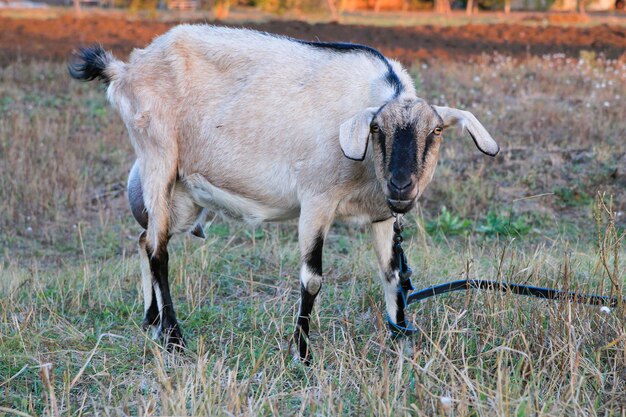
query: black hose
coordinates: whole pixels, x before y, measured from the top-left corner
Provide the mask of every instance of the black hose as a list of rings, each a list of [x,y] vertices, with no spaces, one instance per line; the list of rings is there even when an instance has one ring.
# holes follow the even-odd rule
[[[614,307],[618,305],[619,299],[615,297],[583,294],[533,286],[485,280],[475,280],[461,280],[438,285],[426,288],[412,293],[408,296],[407,305],[420,301],[433,296],[450,292],[471,289],[498,290],[502,292],[511,292],[515,294],[531,296],[539,298],[564,301],[565,300],[585,304]]]

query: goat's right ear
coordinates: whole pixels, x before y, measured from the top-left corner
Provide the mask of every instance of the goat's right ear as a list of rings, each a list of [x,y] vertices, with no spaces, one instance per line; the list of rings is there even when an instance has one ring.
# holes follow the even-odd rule
[[[365,157],[367,149],[371,122],[378,109],[373,107],[364,110],[358,113],[354,116],[341,124],[340,128],[339,137],[340,144],[342,151],[347,158],[357,161],[362,161]]]

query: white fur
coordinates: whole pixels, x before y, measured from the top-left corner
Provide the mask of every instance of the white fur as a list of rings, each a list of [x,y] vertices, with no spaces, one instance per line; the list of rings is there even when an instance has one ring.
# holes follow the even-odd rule
[[[383,287],[386,304],[387,315],[394,321],[398,310],[397,301],[397,295],[399,279],[398,273],[389,269],[392,253],[393,225],[395,218],[388,219],[390,220],[373,223],[371,229],[374,248],[377,256],[380,269],[380,276]]]
[[[144,300],[144,312],[147,312],[151,304],[152,300],[153,283],[148,256],[144,245],[140,245],[139,250],[140,262],[140,266],[142,278],[142,289]]]
[[[341,149],[353,159],[363,159],[367,145],[370,121],[377,109],[394,97],[395,88],[386,81],[388,63],[368,52],[340,52],[308,46],[289,39],[246,30],[201,26],[180,25],[158,38],[147,49],[133,51],[128,65],[115,61],[106,69],[112,79],[108,91],[109,100],[119,111],[127,127],[138,158],[144,201],[149,217],[148,243],[156,253],[163,227],[174,233],[187,230],[194,224],[200,206],[223,211],[252,223],[289,219],[300,215],[300,250],[305,254],[321,230],[325,236],[335,215],[370,220],[387,216],[388,211],[370,159],[357,165],[343,156]],[[403,89],[400,98],[416,98],[413,80],[397,62],[387,60],[401,81]],[[318,293],[322,279],[302,264],[301,281],[310,293]],[[394,284],[383,280],[389,313],[395,315]],[[388,263],[391,238],[387,230],[379,254],[382,269]],[[164,193],[166,183],[177,175],[178,179],[171,196]],[[161,311],[162,301],[158,287],[154,286]],[[362,185],[352,183],[354,177],[361,177]]]
[[[193,174],[185,178],[185,183],[191,196],[196,203],[204,207],[210,208],[216,211],[223,211],[233,217],[242,218],[250,224],[255,225],[268,221],[275,221],[292,218],[298,215],[299,208],[299,204],[296,198],[289,202],[286,208],[278,207],[271,207],[257,202],[251,199],[244,197],[238,195],[216,187],[210,183],[202,176]]]
[[[158,310],[159,310],[160,324],[159,329],[156,330],[157,334],[161,330],[163,323],[163,309],[164,305],[161,291],[157,283],[153,283],[153,287],[154,289],[157,302]]]
[[[382,277],[382,283],[384,292],[386,308],[387,313],[389,318],[394,322],[398,311],[397,301],[398,287],[399,279],[397,271],[391,271],[391,280],[389,276]]]
[[[433,106],[437,112],[442,118],[446,126],[458,126],[462,134],[466,130],[468,130],[476,141],[476,145],[485,153],[494,156],[499,152],[499,146],[480,122],[476,118],[472,113],[465,111],[453,108],[438,106]]]
[[[304,262],[301,267],[300,276],[301,282],[304,287],[309,293],[314,295],[317,294],[322,284],[322,277],[312,272],[307,266]]]
[[[187,230],[194,225],[204,208],[222,210],[253,223],[300,217],[299,226],[300,249],[304,257],[320,237],[324,238],[335,217],[377,220],[388,218],[391,213],[386,203],[386,185],[379,180],[380,160],[368,147],[370,123],[375,112],[389,111],[387,119],[405,125],[412,117],[406,103],[420,108],[425,119],[423,129],[433,129],[440,120],[426,102],[417,98],[413,80],[399,63],[365,50],[339,51],[249,30],[199,25],[180,25],[154,40],[147,48],[133,51],[127,64],[110,57],[105,71],[111,82],[107,93],[110,101],[118,110],[127,128],[137,156],[144,202],[149,217],[147,239],[153,254],[174,233]],[[372,225],[374,241],[383,279],[388,315],[395,318],[397,273],[388,270],[393,232],[391,221]],[[442,118],[462,123],[475,135],[478,145],[492,153],[497,151],[488,133],[470,113],[442,109]],[[302,266],[301,283],[312,290],[321,286],[321,278]],[[429,176],[418,187],[421,193],[434,173],[436,155],[429,159]],[[389,83],[389,66],[401,82],[399,88]],[[159,289],[155,286],[160,311],[163,303]]]
[[[367,149],[367,145],[370,132],[370,124],[378,108],[372,107],[360,112],[348,120],[341,124],[339,134],[339,139],[342,150],[345,156],[354,160],[363,160]]]

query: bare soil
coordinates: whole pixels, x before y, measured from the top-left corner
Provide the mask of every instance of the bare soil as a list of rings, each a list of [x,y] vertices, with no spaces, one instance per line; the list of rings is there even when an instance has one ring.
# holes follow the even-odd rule
[[[244,27],[311,40],[334,41],[347,41],[374,46],[389,56],[397,58],[407,64],[418,60],[437,60],[464,59],[485,53],[490,54],[494,52],[519,57],[557,53],[577,57],[581,50],[591,51],[610,59],[626,58],[626,26],[601,25],[592,27],[536,26],[521,24],[466,25],[453,27],[433,26],[397,27],[380,27],[326,23],[311,24],[299,21],[273,21],[264,23],[247,23]],[[117,56],[123,57],[136,47],[142,47],[176,23],[129,20],[115,16],[100,15],[77,18],[71,14],[56,18],[46,19],[17,19],[0,17],[0,65],[4,65],[18,58],[29,60],[36,59],[65,60],[74,48],[97,42],[114,51]]]

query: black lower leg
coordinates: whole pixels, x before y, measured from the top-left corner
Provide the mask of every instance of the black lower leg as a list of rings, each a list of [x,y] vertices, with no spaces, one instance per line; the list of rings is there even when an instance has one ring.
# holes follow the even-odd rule
[[[405,306],[404,298],[402,293],[399,289],[396,299],[397,311],[395,321],[397,325],[402,327],[406,327]]]
[[[396,324],[402,327],[406,327],[405,311],[405,305],[401,289],[401,285],[402,284],[398,283],[398,291],[396,297],[396,317],[390,317],[390,319],[395,320]],[[397,278],[395,278],[399,271],[400,267],[399,256],[398,258],[397,250],[394,243],[394,246],[392,252],[392,256],[389,267],[390,270],[387,274],[388,280],[391,282]]]
[[[161,329],[167,350],[170,350],[184,347],[184,342],[183,337],[177,322],[174,308],[170,293],[168,278],[168,259],[169,257],[165,242],[161,247],[154,255],[150,256],[150,267],[154,281],[161,294],[163,304],[161,316]]]
[[[397,284],[396,291],[396,300],[395,298],[396,310],[395,317],[388,316],[388,325],[392,338],[396,338],[402,336],[406,336],[414,334],[416,330],[412,323],[408,322],[406,318],[405,310],[407,303],[409,293],[412,288],[410,281],[402,281]],[[390,274],[395,276],[395,273]]]
[[[298,345],[299,355],[301,359],[305,364],[309,365],[311,361],[312,357],[309,341],[309,329],[310,317],[313,307],[315,299],[321,288],[322,274],[322,256],[324,239],[321,231],[316,238],[313,247],[311,247],[304,257],[304,263],[307,267],[303,269],[302,273],[308,275],[301,277],[303,284],[301,284],[301,297],[300,310],[296,330],[294,335],[294,339]],[[306,282],[307,288],[303,283]]]
[[[142,321],[142,326],[144,330],[152,326],[160,326],[160,319],[157,299],[156,298],[156,294],[153,287],[152,289],[152,296],[150,305],[148,309],[146,310],[143,322]]]
[[[309,329],[310,317],[317,293],[313,295],[310,294],[302,284],[301,286],[301,300],[299,316],[297,322],[297,327],[293,338],[298,345],[299,357],[309,366],[312,356],[309,344]]]

